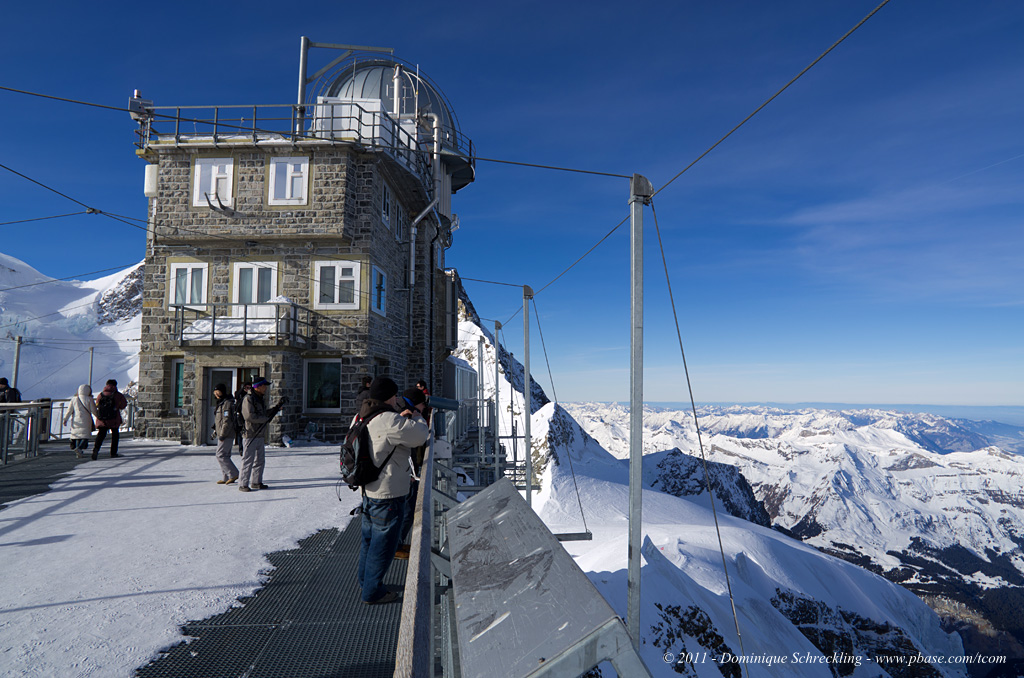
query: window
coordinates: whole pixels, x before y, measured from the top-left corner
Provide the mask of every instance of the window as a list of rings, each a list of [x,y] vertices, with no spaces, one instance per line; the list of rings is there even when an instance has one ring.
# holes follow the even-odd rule
[[[395,216],[394,231],[396,238],[400,241],[404,240],[405,236],[405,228],[406,218],[404,210],[401,204],[396,201],[395,204]]]
[[[305,361],[303,395],[303,406],[305,412],[340,413],[341,405],[341,377],[342,369],[340,359],[313,359]]]
[[[184,359],[172,359],[170,364],[171,368],[171,372],[170,409],[176,411],[181,411],[184,407]]]
[[[269,303],[278,296],[277,285],[278,262],[236,262],[233,267],[234,278],[232,294],[232,301],[237,304],[244,304],[248,305]],[[235,306],[234,313],[235,317],[264,318],[271,318],[276,316],[276,307],[269,305],[244,308],[240,306]]]
[[[208,264],[204,263],[171,263],[168,283],[169,295],[168,306],[176,306],[201,305],[206,303],[207,278]]]
[[[307,203],[307,195],[309,159],[305,157],[275,157],[270,160],[269,191],[269,205],[303,205]]]
[[[382,219],[385,225],[387,225],[390,229],[391,209],[391,197],[390,190],[387,185],[382,183]]]
[[[386,276],[378,267],[374,266],[372,269],[371,307],[376,312],[381,315],[386,315],[386,293],[387,289]]]
[[[217,205],[219,200],[224,206],[231,206],[233,195],[233,160],[229,158],[197,158],[195,162],[193,199],[192,206],[208,206],[207,195],[213,205]]]
[[[346,309],[355,310],[360,307],[359,291],[360,269],[360,263],[353,261],[315,261],[313,265],[314,271],[314,295],[313,304],[315,309]]]

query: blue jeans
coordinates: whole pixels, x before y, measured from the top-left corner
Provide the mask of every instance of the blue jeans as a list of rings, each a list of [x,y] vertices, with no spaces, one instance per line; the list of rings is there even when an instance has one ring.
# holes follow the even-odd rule
[[[362,541],[358,566],[358,581],[362,590],[361,599],[365,602],[375,601],[387,593],[382,581],[388,570],[396,551],[401,531],[406,500],[406,496],[389,499],[374,499],[364,496],[362,500]]]

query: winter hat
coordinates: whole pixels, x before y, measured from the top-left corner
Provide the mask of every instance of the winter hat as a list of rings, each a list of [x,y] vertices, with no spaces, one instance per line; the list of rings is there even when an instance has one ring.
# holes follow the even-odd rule
[[[252,385],[254,389],[261,386],[266,385],[268,386],[272,384],[266,379],[262,377],[254,377]]]
[[[4,377],[0,377],[0,385],[7,386],[9,386],[8,378]]]
[[[117,383],[116,379],[108,379],[106,383],[107,386],[112,386],[116,387]]]
[[[402,396],[411,409],[416,405],[426,403],[426,398],[423,392],[417,388],[408,388],[402,394]]]
[[[228,392],[226,385],[222,383],[219,383],[215,385],[214,390],[222,393],[227,394]]]
[[[386,377],[377,377],[370,383],[369,394],[370,398],[383,402],[388,400],[395,396],[398,392],[398,386],[394,381]]]

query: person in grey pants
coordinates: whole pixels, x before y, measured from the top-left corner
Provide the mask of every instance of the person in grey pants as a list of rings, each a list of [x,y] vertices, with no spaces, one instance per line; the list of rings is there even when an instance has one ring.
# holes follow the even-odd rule
[[[242,405],[242,413],[245,424],[243,433],[244,445],[241,474],[239,478],[239,490],[245,492],[270,488],[262,482],[265,463],[265,434],[267,423],[280,411],[282,404],[280,403],[268,409],[264,398],[271,383],[262,377],[254,377],[252,390],[244,399]]]
[[[231,459],[231,453],[235,438],[235,400],[231,397],[227,388],[223,383],[215,385],[214,395],[217,400],[214,419],[214,427],[218,440],[216,452],[216,457],[222,472],[222,478],[216,484],[233,484],[237,479],[239,474],[238,469]]]

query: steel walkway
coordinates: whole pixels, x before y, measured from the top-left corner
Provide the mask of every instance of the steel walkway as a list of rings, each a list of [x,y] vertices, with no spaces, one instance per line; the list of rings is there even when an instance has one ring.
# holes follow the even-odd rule
[[[191,622],[182,627],[183,641],[135,672],[137,678],[226,678],[230,677],[269,678],[389,677],[393,675],[401,609],[400,602],[374,606],[361,604],[355,575],[359,553],[360,520],[354,519],[343,532],[336,529],[323,530],[299,542],[299,548],[268,554],[268,558],[275,567],[266,585],[253,596],[240,600],[245,604],[205,620]],[[39,456],[0,466],[0,505],[48,491],[50,483],[69,472],[80,461],[68,452],[67,443],[50,443],[41,447]],[[407,561],[395,560],[384,582],[389,589],[400,591],[404,585]]]

